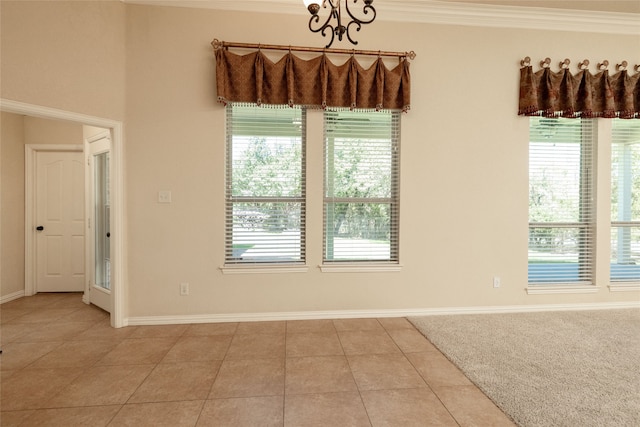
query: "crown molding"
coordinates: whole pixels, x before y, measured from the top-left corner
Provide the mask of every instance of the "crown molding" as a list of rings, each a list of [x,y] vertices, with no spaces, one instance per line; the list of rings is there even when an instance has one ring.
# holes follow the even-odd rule
[[[387,18],[391,20],[453,25],[506,28],[514,28],[584,32],[592,32],[618,34],[640,35],[640,15],[636,14],[557,9],[517,6],[502,6],[482,4],[457,3],[436,1],[426,2],[399,2],[386,12]]]
[[[408,22],[486,27],[530,29],[634,35],[640,35],[640,14],[543,8],[533,7],[462,3],[433,0],[404,0],[384,3],[377,11],[377,19],[383,21]],[[275,13],[302,15],[309,16],[300,0],[248,1],[226,0],[120,0],[127,4],[135,4],[239,11],[244,12]]]

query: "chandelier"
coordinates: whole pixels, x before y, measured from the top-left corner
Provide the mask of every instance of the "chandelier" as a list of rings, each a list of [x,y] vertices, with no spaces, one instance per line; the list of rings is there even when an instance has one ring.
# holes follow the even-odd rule
[[[323,24],[320,24],[320,16],[319,14],[321,7],[317,0],[303,0],[306,7],[312,15],[309,21],[309,29],[313,32],[320,32],[325,38],[329,31],[332,37],[326,47],[327,49],[331,46],[336,36],[342,41],[344,34],[352,44],[356,45],[359,43],[351,37],[350,32],[354,27],[356,31],[360,31],[363,24],[368,24],[374,21],[376,17],[376,9],[372,6],[373,0],[363,0],[363,14],[368,16],[367,17],[359,18],[352,13],[349,7],[349,3],[358,3],[358,0],[344,0],[344,9],[346,13],[345,19],[352,19],[347,25],[342,24],[342,0],[322,0],[322,8],[330,7],[331,11]],[[370,12],[371,18],[367,19]]]

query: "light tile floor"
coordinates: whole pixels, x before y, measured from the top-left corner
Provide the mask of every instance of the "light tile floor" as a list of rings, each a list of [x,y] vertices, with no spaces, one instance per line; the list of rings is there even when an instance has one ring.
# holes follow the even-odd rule
[[[404,318],[290,321],[153,326],[137,326],[115,329],[110,327],[106,313],[94,307],[85,305],[78,294],[40,294],[0,305],[2,354],[0,358],[1,372],[1,400],[0,425],[7,426],[261,426],[514,426],[512,422],[425,338]]]

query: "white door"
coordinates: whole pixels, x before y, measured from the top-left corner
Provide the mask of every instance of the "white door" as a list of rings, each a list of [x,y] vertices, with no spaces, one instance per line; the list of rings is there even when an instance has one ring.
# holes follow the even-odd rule
[[[110,189],[110,154],[111,142],[108,130],[105,133],[90,139],[85,144],[89,166],[88,175],[90,199],[87,204],[88,230],[89,235],[88,248],[89,259],[87,265],[87,270],[89,274],[89,302],[111,313],[112,302],[111,287],[111,272]]]
[[[82,151],[38,151],[36,157],[36,279],[35,292],[62,292],[83,291],[85,282],[84,199],[84,166]]]

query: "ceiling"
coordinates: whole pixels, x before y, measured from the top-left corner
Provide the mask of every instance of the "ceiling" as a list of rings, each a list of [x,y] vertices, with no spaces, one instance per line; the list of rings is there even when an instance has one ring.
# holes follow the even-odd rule
[[[553,10],[561,9],[588,12],[606,12],[640,14],[640,0],[396,0],[378,0],[375,5],[381,4],[394,9],[405,9],[414,10],[450,4],[457,7],[472,6],[502,7],[509,8],[541,8]],[[268,2],[253,0],[120,0],[126,3],[133,3],[153,5],[192,7],[199,7],[217,9],[247,10],[264,8]],[[277,0],[271,2],[273,8],[294,6],[293,10],[288,10],[287,13],[291,13],[294,9],[297,13],[307,13],[301,0]]]

